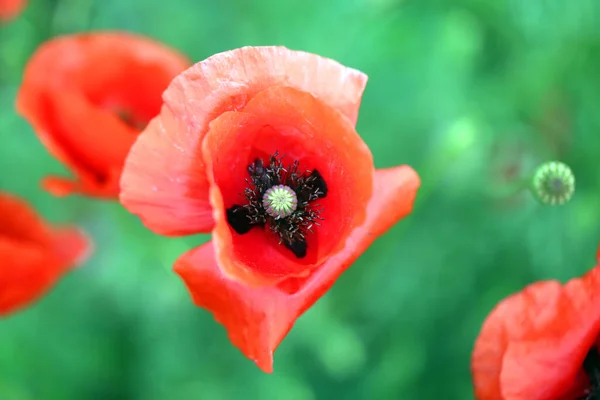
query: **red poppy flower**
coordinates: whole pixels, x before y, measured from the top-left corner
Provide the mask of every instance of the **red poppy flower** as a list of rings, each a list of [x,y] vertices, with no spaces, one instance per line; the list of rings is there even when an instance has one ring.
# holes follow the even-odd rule
[[[375,239],[411,210],[420,179],[410,167],[405,166],[375,171],[371,153],[354,128],[366,79],[364,74],[322,57],[281,47],[247,47],[215,55],[193,66],[175,79],[164,93],[165,106],[139,137],[127,158],[121,182],[121,202],[132,212],[139,215],[149,228],[161,234],[180,235],[213,231],[213,241],[183,255],[175,264],[175,270],[185,282],[196,304],[209,310],[226,328],[233,343],[263,370],[272,372],[272,354],[299,316],[330,288],[338,277]]]
[[[17,111],[31,123],[38,136],[51,152],[73,172],[75,179],[51,177],[44,180],[43,185],[51,193],[60,196],[76,193],[101,197],[117,197],[119,179],[125,157],[138,134],[151,118],[158,114],[162,103],[161,94],[175,76],[189,66],[187,59],[176,51],[147,38],[120,32],[103,32],[90,34],[78,34],[52,39],[41,46],[28,62],[17,100]]]
[[[487,318],[476,341],[472,357],[472,369],[475,395],[478,400],[551,400],[598,399],[600,395],[600,357],[598,353],[600,342],[600,264],[582,277],[574,279],[563,285],[555,281],[537,282],[500,302]],[[597,257],[600,263],[600,249]]]
[[[90,245],[84,234],[76,228],[68,227],[57,228],[48,226],[24,201],[4,192],[0,192],[0,259],[2,263],[0,270],[0,315],[8,314],[28,305],[40,297],[54,285],[56,281],[74,265],[82,261],[89,252]]]
[[[7,22],[15,18],[25,7],[27,3],[27,0],[0,0],[0,22]]]

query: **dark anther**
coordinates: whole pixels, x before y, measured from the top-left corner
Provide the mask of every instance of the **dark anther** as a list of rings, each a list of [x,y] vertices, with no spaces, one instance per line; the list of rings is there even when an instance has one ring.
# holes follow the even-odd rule
[[[260,159],[256,159],[253,163],[248,166],[248,171],[251,176],[256,175],[260,175],[264,174],[264,168],[263,161]]]
[[[296,189],[297,196],[300,203],[307,203],[317,199],[326,197],[328,188],[320,173],[315,169],[307,176],[295,177]]]
[[[306,241],[300,240],[298,240],[293,242],[285,241],[284,240],[284,245],[293,252],[296,257],[298,258],[302,258],[306,256],[307,249],[307,245]]]
[[[247,202],[244,206],[236,205],[226,210],[228,223],[239,234],[244,234],[254,227],[266,227],[278,237],[280,241],[299,258],[305,257],[307,253],[307,247],[306,234],[312,232],[319,224],[322,208],[313,201],[327,196],[328,188],[323,176],[316,170],[299,171],[299,162],[295,161],[285,167],[282,161],[283,157],[276,152],[267,161],[257,158],[246,168],[250,177],[246,181],[248,185],[245,189],[243,194]],[[285,186],[292,194],[289,198],[290,204],[287,204],[272,191],[266,192],[271,188],[278,185]],[[265,210],[265,204],[269,204],[269,209]]]
[[[243,234],[248,232],[252,227],[248,218],[249,214],[248,210],[244,206],[234,205],[226,210],[227,220],[230,226],[239,234]]]
[[[328,190],[326,183],[320,173],[315,168],[315,171],[314,169],[309,177],[309,179],[313,178],[313,182],[312,184],[319,193],[321,195],[318,197],[326,197]]]
[[[278,180],[274,181],[275,176],[269,173],[265,168],[262,159],[256,159],[252,164],[248,166],[248,171],[251,177],[253,183],[258,189],[263,191],[269,188],[274,185],[278,184]]]
[[[596,347],[592,347],[589,351],[585,358],[583,363],[583,367],[589,378],[590,382],[590,386],[586,393],[586,397],[582,397],[577,400],[600,400],[600,356]]]

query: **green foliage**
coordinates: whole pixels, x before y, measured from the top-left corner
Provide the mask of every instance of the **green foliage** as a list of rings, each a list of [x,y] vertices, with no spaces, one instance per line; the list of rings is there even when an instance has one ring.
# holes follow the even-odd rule
[[[50,294],[33,307],[0,322],[0,398],[4,400],[64,399],[283,399],[288,400],[347,399],[472,399],[469,367],[470,351],[483,319],[498,300],[538,279],[570,279],[592,267],[600,233],[600,132],[600,3],[594,0],[354,0],[254,1],[171,0],[32,0],[24,14],[0,30],[0,187],[27,197],[50,221],[79,223],[95,239],[97,250],[88,264],[68,275]],[[26,60],[41,42],[57,34],[96,29],[122,29],[146,34],[180,49],[197,62],[215,53],[242,46],[277,44],[321,54],[366,72],[370,76],[357,128],[373,152],[378,168],[407,163],[416,168],[424,181],[414,213],[377,241],[325,296],[299,320],[275,354],[275,374],[266,376],[230,345],[221,326],[206,312],[193,306],[180,280],[169,270],[175,258],[208,237],[168,239],[153,235],[117,204],[76,197],[58,200],[41,191],[37,182],[48,173],[67,174],[66,170],[44,150],[28,125],[14,113],[14,98]],[[577,179],[575,197],[563,207],[542,206],[527,193],[505,194],[511,183],[532,173],[538,163],[556,159],[569,164]]]

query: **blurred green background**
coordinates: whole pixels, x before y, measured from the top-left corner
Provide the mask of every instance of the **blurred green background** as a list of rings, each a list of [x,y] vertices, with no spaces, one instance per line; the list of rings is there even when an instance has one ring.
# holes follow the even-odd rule
[[[80,224],[95,239],[97,250],[88,263],[65,277],[52,292],[33,307],[0,321],[0,400],[105,399],[181,400],[260,399],[308,400],[327,399],[472,399],[469,354],[483,319],[499,299],[538,279],[569,279],[593,267],[600,231],[600,7],[598,0],[377,0],[226,0],[32,0],[23,15],[0,29],[0,187],[28,198],[49,221]],[[282,45],[327,56],[370,75],[357,128],[373,151],[377,167],[408,163],[420,172],[423,182],[414,213],[377,241],[312,309],[301,318],[275,354],[275,373],[267,376],[235,349],[209,313],[193,306],[182,284],[170,268],[177,256],[208,238],[165,239],[152,234],[118,204],[77,197],[57,199],[41,191],[38,182],[48,173],[67,174],[66,170],[43,149],[28,124],[14,113],[14,99],[27,58],[41,42],[55,35],[97,29],[122,29],[149,35],[185,52],[196,62],[215,53],[247,45]],[[562,207],[541,206],[526,192],[510,195],[511,183],[530,174],[538,163],[553,159],[566,161],[576,173],[577,187],[573,201]]]

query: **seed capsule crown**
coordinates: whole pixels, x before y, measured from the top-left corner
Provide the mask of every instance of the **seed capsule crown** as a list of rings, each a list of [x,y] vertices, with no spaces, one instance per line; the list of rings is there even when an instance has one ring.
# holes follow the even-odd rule
[[[561,205],[567,203],[573,196],[575,189],[575,178],[573,172],[566,164],[556,161],[545,163],[538,167],[534,175],[533,182],[533,190],[536,197],[543,203],[551,205]]]
[[[298,202],[296,193],[289,187],[285,185],[276,185],[268,189],[265,193],[262,200],[264,209],[267,214],[276,219],[284,218],[290,216],[297,208]]]

